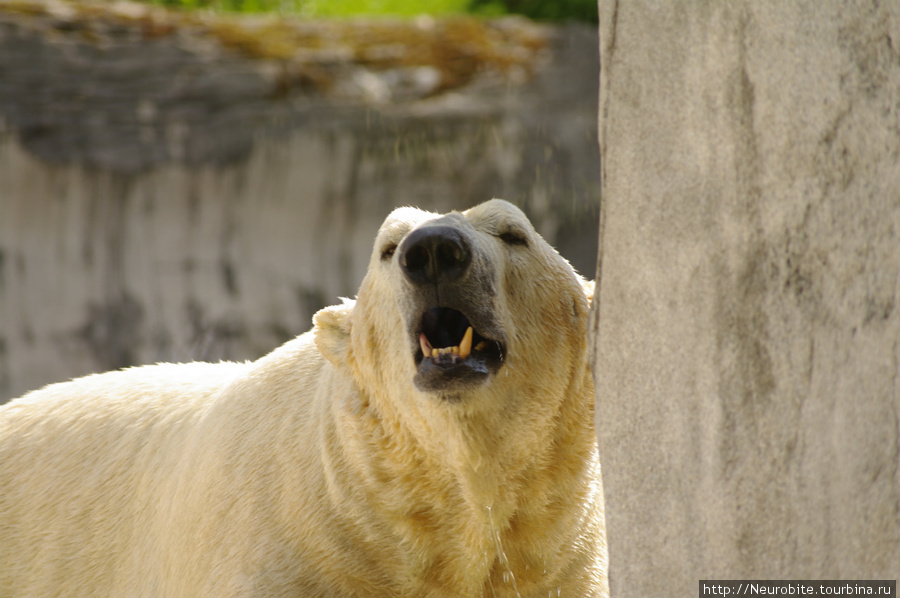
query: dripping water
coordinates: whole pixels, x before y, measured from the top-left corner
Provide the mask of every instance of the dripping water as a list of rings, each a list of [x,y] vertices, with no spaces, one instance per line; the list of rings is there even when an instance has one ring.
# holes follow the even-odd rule
[[[499,531],[493,520],[492,510],[492,506],[489,505],[485,507],[487,509],[491,535],[494,542],[498,560],[505,570],[502,574],[502,579],[505,584],[511,583],[514,591],[517,598],[521,598],[521,594],[519,593],[515,576],[511,568],[507,555],[503,549]]]

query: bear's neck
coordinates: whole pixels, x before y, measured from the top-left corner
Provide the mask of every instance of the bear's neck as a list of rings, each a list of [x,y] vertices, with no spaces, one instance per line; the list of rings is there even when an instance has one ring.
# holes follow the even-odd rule
[[[516,481],[527,477],[556,459],[553,454],[554,438],[560,431],[560,414],[536,418],[509,411],[472,408],[465,404],[466,398],[452,402],[410,390],[400,401],[396,395],[385,401],[377,401],[384,437],[392,447],[402,447],[403,455],[393,455],[387,447],[373,455],[409,468],[406,475],[441,477],[441,481],[459,492],[461,499],[487,524],[487,512],[493,512],[494,522],[507,520],[504,516],[518,502]],[[410,451],[415,451],[419,461],[414,467],[408,459]],[[544,404],[562,403],[561,397],[558,401],[545,399]]]
[[[368,477],[370,495],[392,497],[384,506],[378,526],[388,522],[398,536],[398,545],[412,548],[403,558],[418,562],[435,587],[455,587],[460,593],[478,595],[485,584],[521,581],[524,589],[529,575],[536,575],[547,566],[546,557],[557,552],[557,544],[572,540],[555,536],[557,530],[567,528],[561,520],[581,511],[588,497],[592,463],[596,460],[589,389],[577,384],[563,390],[560,397],[544,398],[542,405],[556,405],[556,413],[528,417],[527,412],[513,413],[487,412],[434,402],[412,392],[401,400],[379,401],[374,396],[370,408],[381,406],[377,414],[369,413],[369,422],[378,421],[366,443],[372,445],[366,470],[382,472],[378,478]],[[403,414],[382,405],[403,405]]]

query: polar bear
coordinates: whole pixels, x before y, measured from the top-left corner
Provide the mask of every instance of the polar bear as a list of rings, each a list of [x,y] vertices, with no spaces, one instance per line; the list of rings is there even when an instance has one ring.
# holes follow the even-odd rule
[[[0,596],[34,596],[220,597],[241,596],[449,596],[602,596],[607,594],[605,537],[599,461],[593,427],[593,394],[587,358],[586,325],[591,287],[537,234],[521,210],[502,200],[492,200],[464,212],[438,215],[411,208],[396,209],[381,226],[358,298],[317,312],[313,329],[252,363],[160,364],[89,376],[40,389],[8,404],[0,411]]]

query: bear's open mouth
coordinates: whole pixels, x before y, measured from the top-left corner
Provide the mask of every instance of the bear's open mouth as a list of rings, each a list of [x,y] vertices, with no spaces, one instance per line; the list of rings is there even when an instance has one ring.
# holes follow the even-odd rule
[[[436,307],[424,311],[417,336],[418,348],[415,354],[417,369],[416,384],[421,390],[436,391],[474,382],[480,382],[490,374],[496,372],[502,364],[505,350],[500,342],[487,338],[479,333],[464,314],[454,309],[445,307]]]

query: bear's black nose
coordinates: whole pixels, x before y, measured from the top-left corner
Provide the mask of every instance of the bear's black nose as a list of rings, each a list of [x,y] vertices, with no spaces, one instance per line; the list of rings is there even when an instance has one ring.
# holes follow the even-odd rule
[[[460,232],[456,228],[445,226],[428,226],[416,230],[409,234],[401,244],[399,251],[399,260],[404,273],[409,280],[415,284],[449,282],[459,278],[465,273],[471,262],[471,256],[468,245]]]

